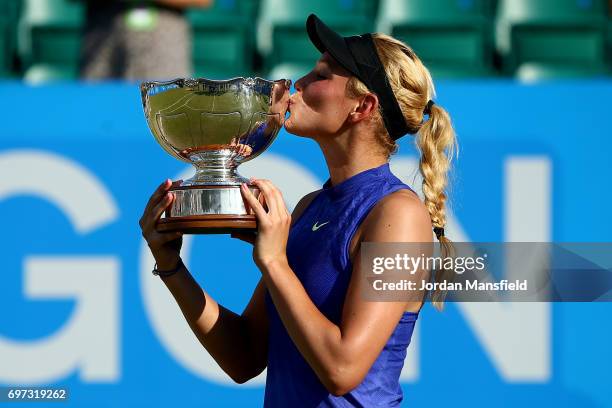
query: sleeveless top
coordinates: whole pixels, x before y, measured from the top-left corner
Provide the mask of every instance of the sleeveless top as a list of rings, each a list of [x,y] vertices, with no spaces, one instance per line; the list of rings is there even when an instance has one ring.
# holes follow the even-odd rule
[[[317,195],[290,229],[287,247],[287,256],[290,266],[319,310],[333,323],[340,324],[344,300],[352,270],[349,254],[350,242],[359,225],[378,201],[385,196],[400,189],[412,189],[391,173],[388,163],[377,167],[361,172],[332,187],[330,178],[325,183],[321,192]],[[266,290],[265,300],[269,323],[269,335],[267,371],[264,406],[268,408],[285,407],[385,407],[398,406],[404,397],[399,383],[399,378],[418,314],[412,311],[404,313],[391,336],[364,379],[358,386],[343,396],[335,396],[328,392],[294,344],[283,324],[270,296]]]

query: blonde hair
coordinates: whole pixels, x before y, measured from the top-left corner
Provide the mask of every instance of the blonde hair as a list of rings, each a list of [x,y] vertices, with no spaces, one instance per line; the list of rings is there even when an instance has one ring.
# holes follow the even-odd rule
[[[453,155],[458,149],[455,133],[448,113],[437,104],[432,105],[428,121],[424,121],[424,111],[429,100],[435,97],[435,89],[430,73],[410,47],[404,43],[385,34],[376,33],[372,35],[380,59],[385,69],[386,75],[409,128],[418,129],[416,136],[416,146],[420,153],[419,169],[423,178],[422,188],[424,196],[424,203],[429,212],[433,227],[444,227],[446,223],[445,205],[447,198],[445,191],[448,181],[447,175]],[[372,117],[370,123],[380,152],[388,158],[397,151],[398,146],[391,138],[385,128],[380,107]],[[362,97],[371,91],[359,79],[353,76],[347,82],[347,96],[355,98]],[[454,257],[455,251],[451,241],[444,236],[439,236],[441,258]],[[431,296],[432,305],[441,312],[444,304],[445,291],[435,290]],[[454,271],[444,268],[435,272],[434,278],[437,282],[453,280]]]

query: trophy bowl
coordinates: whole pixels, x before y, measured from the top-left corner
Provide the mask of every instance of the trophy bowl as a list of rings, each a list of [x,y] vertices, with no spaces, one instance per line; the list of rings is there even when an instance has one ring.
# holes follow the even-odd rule
[[[240,192],[240,184],[246,183],[255,196],[259,195],[259,190],[237,172],[237,168],[240,164],[255,158],[267,149],[274,140],[284,123],[289,98],[290,80],[272,80],[240,77],[228,80],[190,79],[177,79],[165,82],[143,82],[140,86],[145,117],[152,134],[165,151],[177,159],[192,164],[195,168],[195,174],[177,186],[170,187],[176,198],[160,220],[158,231],[181,231],[185,233],[228,233],[235,230],[256,230],[256,218],[248,208]]]

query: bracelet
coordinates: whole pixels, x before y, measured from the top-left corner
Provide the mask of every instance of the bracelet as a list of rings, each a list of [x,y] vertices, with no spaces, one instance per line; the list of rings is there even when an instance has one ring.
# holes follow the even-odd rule
[[[168,277],[175,274],[176,273],[185,266],[181,258],[180,257],[178,263],[176,267],[170,270],[160,270],[157,268],[157,264],[155,264],[153,271],[152,269],[152,274],[155,275],[162,277]]]

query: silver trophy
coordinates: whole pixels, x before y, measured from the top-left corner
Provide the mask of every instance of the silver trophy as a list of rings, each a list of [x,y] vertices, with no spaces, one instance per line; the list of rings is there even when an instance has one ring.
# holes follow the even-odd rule
[[[178,79],[166,82],[145,82],[140,85],[144,111],[148,125],[157,141],[169,154],[182,161],[193,164],[196,171],[194,176],[171,188],[176,198],[158,225],[159,231],[182,231],[186,233],[226,233],[239,229],[256,229],[256,218],[247,208],[240,191],[240,184],[250,182],[236,171],[241,163],[254,159],[269,147],[283,125],[288,104],[291,81],[285,79],[273,81],[257,78],[239,78],[226,80],[190,79]],[[248,185],[257,198],[259,191],[255,186]]]

